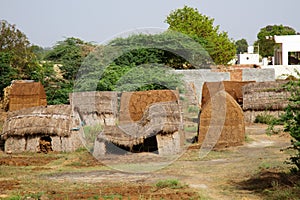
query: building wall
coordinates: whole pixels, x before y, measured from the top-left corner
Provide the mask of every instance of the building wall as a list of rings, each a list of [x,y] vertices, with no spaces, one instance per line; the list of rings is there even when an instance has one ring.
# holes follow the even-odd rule
[[[264,66],[261,68],[266,69],[273,69],[275,72],[275,79],[284,79],[288,76],[285,75],[292,75],[297,78],[300,78],[295,71],[296,70],[300,72],[300,65],[291,65],[289,66],[285,65],[287,66],[280,65],[277,65],[273,66]]]
[[[202,89],[204,82],[212,82],[225,81],[229,81],[230,79],[230,73],[226,72],[213,72],[210,70],[204,69],[201,69],[197,70],[174,70],[174,73],[181,74],[183,75],[183,79],[186,83],[193,84],[195,87],[199,102],[199,106],[201,104],[202,94]]]
[[[251,81],[262,82],[275,81],[275,73],[274,69],[271,68],[271,69],[266,68],[262,69],[256,68],[253,68],[249,69],[243,69],[242,72],[242,81]]]

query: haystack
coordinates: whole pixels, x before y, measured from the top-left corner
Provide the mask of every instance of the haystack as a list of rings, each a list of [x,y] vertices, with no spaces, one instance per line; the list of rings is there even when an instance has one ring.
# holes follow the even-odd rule
[[[203,86],[202,93],[202,100],[201,105],[205,105],[209,99],[213,96],[218,92],[222,91],[226,91],[229,94],[236,100],[238,104],[242,105],[243,103],[243,88],[244,86],[255,82],[253,81],[223,81],[221,82],[205,82]]]
[[[28,151],[39,151],[40,141],[43,138],[47,138],[51,141],[53,151],[73,151],[82,146],[78,131],[72,131],[73,127],[78,126],[79,120],[72,117],[71,107],[68,105],[57,105],[55,106],[44,106],[34,107],[12,112],[9,112],[7,119],[4,124],[1,136],[5,141],[5,151],[19,152]]]
[[[10,111],[14,111],[37,106],[46,106],[47,104],[46,94],[43,86],[40,82],[26,81],[13,81],[11,86],[9,86],[8,94],[8,110]]]
[[[217,149],[241,145],[243,144],[245,137],[245,128],[243,111],[239,105],[231,95],[224,91],[220,91],[210,98],[210,100],[203,106],[202,111],[200,117],[198,138],[198,142],[202,144],[203,148],[213,148]]]

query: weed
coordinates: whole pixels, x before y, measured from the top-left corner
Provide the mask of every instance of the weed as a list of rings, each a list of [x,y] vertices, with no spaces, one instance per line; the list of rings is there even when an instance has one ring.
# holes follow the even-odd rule
[[[175,179],[169,179],[167,180],[162,180],[158,181],[155,185],[156,187],[161,189],[163,188],[167,188],[176,189],[185,187],[177,180]]]
[[[277,118],[272,115],[266,114],[267,113],[256,116],[256,118],[254,122],[255,123],[260,123],[270,125],[282,125],[282,122]]]
[[[188,113],[198,113],[199,112],[199,108],[196,106],[189,106],[188,109]]]
[[[116,199],[121,200],[123,199],[123,196],[119,194],[112,194],[110,195],[106,195],[102,197],[104,200],[118,200]]]

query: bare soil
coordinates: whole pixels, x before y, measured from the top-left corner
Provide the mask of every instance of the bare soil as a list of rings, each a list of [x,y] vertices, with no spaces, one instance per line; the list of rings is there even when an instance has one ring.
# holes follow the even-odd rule
[[[270,136],[265,135],[266,125],[248,125],[246,130],[247,140],[243,146],[231,148],[220,151],[212,151],[205,158],[199,159],[199,145],[191,145],[184,154],[169,165],[157,171],[144,173],[131,173],[114,170],[114,166],[126,165],[136,162],[136,157],[142,157],[145,162],[156,164],[163,161],[156,156],[148,153],[136,154],[125,156],[111,157],[111,166],[107,167],[102,163],[96,160],[89,154],[85,152],[81,152],[70,155],[52,153],[45,155],[41,154],[37,156],[20,154],[10,156],[0,152],[0,198],[6,198],[19,192],[20,195],[36,194],[42,193],[35,199],[202,199],[261,199],[268,199],[264,192],[280,186],[291,187],[299,180],[298,176],[287,176],[288,165],[284,164],[291,152],[286,150],[290,145],[290,136],[286,133]],[[161,180],[177,180],[181,183],[180,187],[157,187],[156,183]],[[27,182],[29,178],[33,178],[31,182]]]

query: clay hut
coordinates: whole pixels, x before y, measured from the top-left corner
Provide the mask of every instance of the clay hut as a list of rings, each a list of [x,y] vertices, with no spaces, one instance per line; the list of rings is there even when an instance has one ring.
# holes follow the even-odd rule
[[[79,127],[79,120],[74,118],[72,114],[70,105],[54,105],[52,106],[44,106],[34,107],[8,113],[8,117],[3,126],[3,129],[0,137],[5,140],[5,151],[18,152],[22,152],[26,151],[35,152],[41,151],[45,152],[52,151],[66,152],[73,151],[82,146],[79,131],[73,127]]]
[[[243,87],[243,108],[245,116],[245,120],[248,122],[254,122],[256,117],[256,116],[265,114],[272,115],[277,117],[281,114],[288,104],[288,100],[290,96],[290,92],[289,92],[283,87],[288,81],[274,81],[272,82],[266,82],[252,83],[247,85]]]
[[[243,111],[239,105],[232,96],[228,93],[224,91],[219,91],[210,98],[202,108],[199,122],[198,141],[202,146],[202,148],[211,149],[220,149],[235,146],[242,145],[244,141],[245,137],[245,128]]]
[[[46,94],[43,86],[40,82],[26,81],[13,81],[11,86],[9,86],[8,97],[8,110],[10,111],[14,111],[37,106],[46,106],[47,104]]]
[[[93,153],[95,157],[99,157],[108,153],[113,153],[112,147],[133,152],[158,152],[159,155],[165,155],[176,154],[180,152],[183,146],[182,125],[182,118],[178,98],[178,91],[164,90],[157,91],[129,92],[121,93],[120,111],[118,125],[112,126],[105,126],[103,131],[98,136],[95,144]]]

